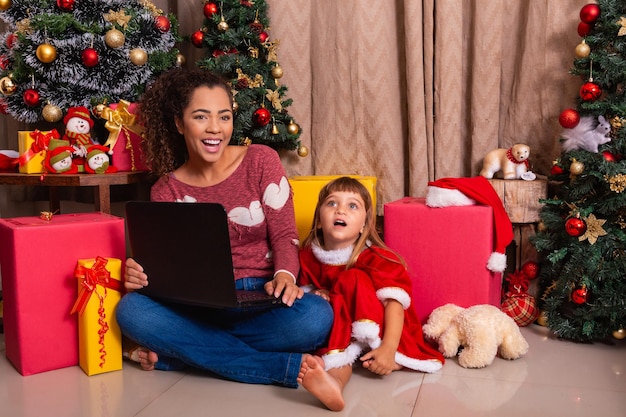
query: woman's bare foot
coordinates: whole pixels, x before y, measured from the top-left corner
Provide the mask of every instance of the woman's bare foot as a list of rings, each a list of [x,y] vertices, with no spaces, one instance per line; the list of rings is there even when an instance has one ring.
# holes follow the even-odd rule
[[[156,352],[151,351],[145,347],[139,346],[135,346],[129,350],[125,356],[131,360],[140,364],[143,370],[150,371],[155,369],[155,365],[158,360],[158,356]]]
[[[301,368],[297,380],[302,386],[319,400],[331,411],[341,411],[345,405],[342,392],[343,389],[338,380],[324,370],[324,361],[319,357],[307,354],[305,354],[302,359]]]

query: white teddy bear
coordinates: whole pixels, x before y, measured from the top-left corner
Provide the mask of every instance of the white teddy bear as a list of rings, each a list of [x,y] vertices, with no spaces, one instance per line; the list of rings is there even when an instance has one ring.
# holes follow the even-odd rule
[[[472,306],[466,309],[454,304],[447,304],[434,310],[422,328],[425,336],[438,342],[439,350],[447,359],[458,355],[458,363],[465,368],[481,368],[491,364],[498,353],[502,358],[511,360],[519,358],[527,353],[529,347],[514,320],[495,306],[485,304]],[[460,346],[462,351],[458,353]]]

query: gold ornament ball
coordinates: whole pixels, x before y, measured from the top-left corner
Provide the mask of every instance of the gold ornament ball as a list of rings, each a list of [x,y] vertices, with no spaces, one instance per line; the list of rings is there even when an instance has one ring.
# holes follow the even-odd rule
[[[307,146],[302,145],[300,146],[299,146],[297,150],[297,154],[301,157],[305,157],[309,155],[309,150]]]
[[[63,113],[61,109],[57,106],[52,104],[46,104],[42,110],[42,115],[45,121],[52,123],[59,121],[63,117]]]
[[[589,45],[586,44],[584,40],[581,43],[576,46],[575,51],[575,55],[579,58],[585,58],[589,56],[590,54],[590,49]]]
[[[546,325],[547,327],[547,317],[545,312],[543,311],[541,311],[536,321],[537,323],[538,324],[545,327]]]
[[[125,35],[120,31],[114,28],[108,31],[105,35],[105,43],[111,48],[119,48],[123,46],[125,41]]]
[[[271,71],[272,76],[277,79],[281,78],[283,75],[283,71],[281,67],[277,65],[273,67]]]
[[[146,64],[148,58],[148,54],[147,53],[144,49],[140,48],[135,48],[131,50],[129,54],[131,62],[135,65],[140,66]]]
[[[228,30],[229,28],[229,26],[225,20],[222,20],[218,23],[217,27],[219,31],[224,32]]]
[[[0,79],[0,92],[6,96],[9,96],[15,93],[17,87],[14,82],[11,78],[7,76]]]
[[[49,44],[46,43],[39,45],[36,51],[36,55],[39,60],[43,63],[50,63],[55,60],[57,56],[57,52],[55,47]]]
[[[585,167],[583,163],[575,160],[571,163],[570,168],[570,172],[575,175],[579,175],[583,173]]]
[[[10,0],[0,0],[0,11],[5,11],[9,9],[12,5],[12,1]]]
[[[288,124],[287,129],[288,133],[294,135],[298,134],[300,130],[299,126],[295,123],[294,124],[293,120]]]
[[[238,111],[239,107],[238,103],[237,102],[233,100],[233,111],[236,112]]]
[[[104,103],[100,103],[93,107],[91,111],[94,116],[100,118],[106,106]]]
[[[185,65],[186,61],[186,59],[184,55],[179,53],[176,55],[175,66],[180,68],[181,67]]]
[[[540,221],[537,226],[537,230],[540,232],[544,232],[547,231],[547,227],[543,221]]]
[[[625,338],[626,338],[626,329],[622,328],[620,328],[612,333],[612,334],[615,339],[621,340]]]

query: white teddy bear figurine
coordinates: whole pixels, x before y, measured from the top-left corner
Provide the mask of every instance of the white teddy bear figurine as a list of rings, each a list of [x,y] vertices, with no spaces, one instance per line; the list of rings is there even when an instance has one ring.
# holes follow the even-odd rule
[[[485,304],[472,306],[466,309],[454,304],[447,304],[434,310],[422,328],[425,336],[438,342],[439,350],[446,358],[454,357],[458,354],[458,364],[465,368],[481,368],[491,364],[498,353],[502,358],[511,360],[519,358],[527,353],[529,347],[514,320],[495,306]],[[458,353],[460,346],[462,351]]]
[[[483,166],[480,175],[488,179],[492,179],[497,172],[502,171],[503,179],[524,179],[525,174],[529,172],[529,163],[528,159],[530,155],[530,147],[524,144],[517,143],[510,148],[498,148],[487,153],[483,160]]]

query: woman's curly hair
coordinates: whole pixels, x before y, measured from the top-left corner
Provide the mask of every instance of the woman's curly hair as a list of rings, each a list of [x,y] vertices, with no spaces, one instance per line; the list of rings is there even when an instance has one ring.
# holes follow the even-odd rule
[[[198,87],[223,88],[229,96],[231,107],[233,103],[233,99],[230,86],[226,81],[219,76],[208,71],[196,68],[190,69],[175,68],[160,75],[147,89],[139,100],[140,118],[145,127],[143,135],[142,148],[146,164],[151,170],[153,174],[159,177],[168,174],[182,165],[188,157],[184,136],[178,132],[175,122],[177,118],[182,120],[184,110],[189,104],[193,93]]]

